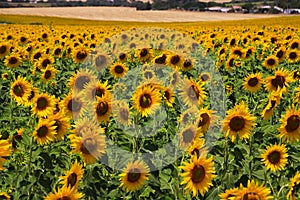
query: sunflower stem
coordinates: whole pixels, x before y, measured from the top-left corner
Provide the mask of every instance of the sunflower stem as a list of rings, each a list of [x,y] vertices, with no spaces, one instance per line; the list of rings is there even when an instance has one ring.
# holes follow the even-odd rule
[[[32,152],[33,138],[32,136],[30,140],[29,152],[28,167],[28,174],[30,177],[31,173],[31,166]],[[32,190],[32,186],[31,186],[28,191],[28,200],[30,200],[31,196],[30,198]]]
[[[252,149],[253,145],[253,138],[254,137],[250,136],[249,143],[249,157],[251,158],[253,152],[252,151],[253,147]],[[251,159],[249,163],[249,177],[251,181],[252,179],[252,173],[253,159]]]

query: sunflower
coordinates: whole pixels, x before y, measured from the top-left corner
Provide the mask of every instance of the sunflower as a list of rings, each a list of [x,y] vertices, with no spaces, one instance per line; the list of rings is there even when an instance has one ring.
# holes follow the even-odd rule
[[[110,87],[108,84],[108,80],[107,80],[103,83],[99,81],[92,81],[86,85],[84,91],[83,89],[84,94],[83,97],[86,101],[90,102],[89,101],[96,99],[96,97],[100,97],[99,98],[106,96],[106,97],[110,97],[112,96],[111,92],[109,88]]]
[[[162,91],[163,95],[162,94],[164,102],[168,105],[167,106],[171,107],[174,105],[172,105],[175,101],[175,95],[172,89],[168,87],[164,87]]]
[[[180,96],[185,104],[191,107],[199,105],[200,107],[204,102],[204,101],[207,97],[206,98],[206,93],[204,90],[204,83],[198,82],[196,82],[192,79],[185,79],[180,94]]]
[[[108,122],[112,113],[112,103],[110,98],[108,97],[96,97],[96,102],[94,102],[93,112],[98,121],[100,122],[104,121],[106,123]]]
[[[208,107],[205,107],[200,109],[197,123],[197,127],[202,129],[200,130],[204,132],[202,133],[206,133],[208,131],[210,124],[211,126],[213,115],[213,111],[208,109]]]
[[[8,54],[9,54],[11,46],[9,43],[0,43],[0,59],[2,59]]]
[[[54,96],[50,96],[49,94],[45,93],[40,93],[35,96],[33,100],[34,102],[34,104],[32,108],[32,113],[38,116],[39,117],[45,117],[52,114],[55,108],[54,106],[55,104],[55,100]]]
[[[299,199],[299,196],[300,192],[299,194],[300,178],[300,174],[297,170],[297,172],[294,177],[293,176],[290,180],[290,185],[289,183],[290,188],[287,196],[288,199],[293,200]]]
[[[273,69],[278,65],[279,61],[279,59],[274,55],[270,55],[272,56],[269,56],[264,60],[263,65],[265,67],[268,69]]]
[[[195,156],[195,154],[198,158],[199,157],[203,154],[206,154],[207,152],[207,151],[204,144],[205,142],[206,141],[202,138],[198,137],[194,139],[191,144],[188,148],[187,151],[190,156]]]
[[[170,85],[168,85],[172,88],[175,88],[181,85],[180,73],[179,72],[175,70],[176,71],[171,72],[170,75],[171,79],[170,80]]]
[[[41,118],[33,134],[34,139],[39,145],[43,145],[48,144],[52,141],[54,141],[56,133],[54,124],[55,122],[51,120],[45,119],[43,121]]]
[[[198,111],[195,107],[191,107],[193,108],[190,108],[181,113],[181,114],[178,119],[178,123],[182,123],[182,125],[186,125],[190,124],[194,122],[196,117],[195,116],[197,115]]]
[[[120,179],[119,179],[121,183],[120,182],[120,187],[121,187],[127,191],[135,191],[141,189],[145,184],[145,183],[148,179],[150,174],[149,173],[149,167],[143,161],[139,161],[137,160],[133,162],[129,162],[125,168],[123,169],[123,173],[122,173],[119,175]]]
[[[124,75],[128,72],[128,68],[125,64],[121,63],[117,63],[113,64],[110,68],[110,72],[114,78],[120,78],[124,76],[126,76]]]
[[[279,90],[275,91],[273,91],[269,96],[268,102],[261,114],[261,118],[262,116],[264,120],[269,120],[272,115],[273,115],[274,111],[276,108],[280,103],[280,101],[282,97],[282,92]]]
[[[27,101],[28,97],[30,96],[30,92],[31,86],[29,82],[25,80],[27,79],[25,78],[17,76],[19,77],[11,84],[11,88],[10,93],[14,100],[20,105]]]
[[[15,68],[21,65],[22,63],[22,59],[18,53],[12,53],[8,55],[5,58],[4,62],[7,67],[11,68]]]
[[[185,148],[189,147],[196,137],[197,139],[199,135],[197,133],[197,126],[193,124],[189,124],[191,125],[185,126],[185,127],[182,131],[181,129],[180,135],[181,143],[181,147]]]
[[[271,193],[270,189],[263,186],[264,185],[259,186],[259,184],[253,180],[248,180],[247,185],[247,187],[244,187],[241,185],[239,190],[236,193],[236,197],[233,199],[237,200],[254,199],[259,199],[264,200],[273,199],[273,197],[269,194]]]
[[[236,196],[236,194],[238,190],[238,188],[234,188],[232,189],[228,189],[223,193],[222,193],[219,195],[220,199],[221,200],[231,200],[235,198]]]
[[[159,91],[150,86],[145,86],[141,87],[138,87],[134,93],[132,99],[134,105],[133,106],[143,117],[147,117],[152,114],[157,110],[160,105],[160,95]]]
[[[125,126],[129,126],[131,123],[131,114],[128,103],[125,101],[116,101],[115,103],[114,101],[113,111],[114,117],[118,123],[123,124]]]
[[[208,83],[211,79],[211,77],[210,73],[204,72],[199,75],[199,80],[206,83],[207,81]]]
[[[252,130],[256,123],[255,124],[256,117],[249,112],[247,104],[243,101],[238,105],[237,105],[232,109],[228,111],[227,110],[227,115],[224,121],[224,123],[222,131],[225,132],[225,137],[231,137],[232,142],[236,141],[237,135],[238,134],[241,139],[248,139],[250,136]]]
[[[255,47],[248,47],[248,49],[246,49],[245,56],[246,59],[250,58],[255,52],[256,51]]]
[[[275,56],[278,58],[279,62],[280,62],[284,60],[286,53],[286,48],[282,47],[281,47],[276,51]]]
[[[181,69],[184,71],[188,71],[193,69],[194,67],[194,61],[190,59],[184,59],[182,66],[181,64]]]
[[[69,80],[68,84],[70,88],[74,88],[72,89],[77,92],[78,91],[82,91],[86,86],[88,84],[91,82],[96,80],[96,78],[95,74],[91,71],[87,69],[81,69],[75,74],[73,74],[73,75]]]
[[[127,60],[128,56],[128,54],[126,53],[119,53],[118,57],[118,61],[121,62],[125,62]]]
[[[252,93],[259,91],[263,82],[262,75],[262,73],[253,73],[244,78],[244,81],[243,88],[248,91]]]
[[[300,57],[299,54],[299,50],[290,50],[286,55],[289,62],[290,63],[294,63],[298,62]]]
[[[64,138],[67,134],[70,127],[70,122],[69,124],[70,119],[67,116],[66,117],[62,111],[50,116],[49,119],[49,120],[54,121],[53,127],[54,126],[56,134],[55,133],[56,140],[63,140]]]
[[[81,63],[87,58],[89,54],[89,50],[86,47],[82,46],[78,46],[74,48],[72,52],[73,60],[76,63]]]
[[[292,141],[290,142],[299,141],[300,139],[300,110],[295,110],[294,106],[293,108],[287,110],[285,114],[280,120],[281,124],[279,128],[277,129],[280,131],[280,135],[279,136],[285,140]]]
[[[171,54],[167,56],[166,60],[166,64],[171,67],[174,68],[179,68],[183,69],[183,64],[185,60],[184,59],[181,55],[175,54]],[[193,64],[191,63],[190,63],[191,65]],[[192,66],[189,67],[192,68]],[[188,66],[187,69],[189,68]]]
[[[81,99],[78,93],[73,94],[73,92],[69,92],[67,96],[63,99],[62,103],[64,107],[64,112],[70,116],[77,117],[80,115],[83,109],[82,108],[84,107],[84,103]]]
[[[23,136],[22,136],[24,132],[24,130],[22,127],[21,129],[17,129],[15,134],[13,135],[11,145],[12,143],[12,148],[13,150],[17,150],[17,143],[22,140]]]
[[[69,187],[73,189],[78,187],[79,184],[83,176],[84,172],[83,168],[81,164],[77,162],[77,159],[71,167],[69,171],[66,171],[64,174],[66,175],[59,177],[62,179],[61,184],[62,184],[66,187]]]
[[[3,165],[3,161],[4,163],[5,161],[7,160],[2,157],[8,157],[10,154],[11,150],[11,146],[8,140],[0,140],[0,170],[4,170]]]
[[[300,87],[297,88],[293,91],[295,91],[294,102],[295,103],[296,103],[300,104]]]
[[[230,55],[238,56],[236,57],[242,58],[246,55],[245,54],[244,50],[240,47],[235,47],[233,48],[232,48],[230,53],[232,54]]]
[[[3,200],[10,200],[11,199],[10,195],[9,195],[5,192],[0,192],[0,199]]]
[[[6,72],[5,72],[1,74],[1,78],[4,80],[6,80],[10,78],[10,74]]]
[[[284,168],[288,162],[287,156],[288,158],[287,150],[284,144],[280,145],[274,144],[276,145],[271,145],[267,147],[267,148],[261,156],[262,157],[262,161],[267,169],[272,171],[275,172],[285,169]]]
[[[236,55],[232,55],[227,59],[225,67],[228,72],[232,72],[232,70],[235,66],[235,62],[238,57]]]
[[[293,81],[293,79],[289,70],[281,68],[283,69],[276,70],[274,76],[267,77],[265,80],[265,85],[268,92],[275,91],[279,88],[284,94],[285,92],[286,94],[289,83]]]
[[[104,131],[104,129],[100,127],[96,126],[94,127],[88,127],[91,129],[86,129],[83,133],[84,133],[81,137],[73,134],[69,135],[70,140],[71,142],[72,152],[75,153],[79,153],[83,159],[85,164],[92,164],[96,162],[105,152],[106,146]]]
[[[167,53],[163,53],[159,55],[155,57],[154,56],[152,63],[155,65],[166,65],[166,62],[168,54]]]
[[[146,80],[152,79],[156,78],[155,73],[153,70],[149,69],[145,69],[144,71],[143,69],[143,78]]]
[[[64,185],[64,187],[57,189],[59,190],[54,190],[54,192],[49,194],[49,195],[44,198],[44,200],[78,200],[82,198],[83,196],[83,194],[69,187],[65,187]]]
[[[38,62],[36,62],[34,66],[40,69],[46,69],[47,67],[48,66],[53,64],[54,62],[54,58],[49,55],[45,54],[40,57]]]
[[[54,78],[56,73],[59,71],[53,67],[54,66],[49,65],[44,69],[43,68],[42,73],[41,77],[43,81],[48,81]]]
[[[216,176],[214,167],[213,157],[211,157],[207,159],[203,153],[200,157],[194,156],[190,157],[190,162],[183,162],[183,166],[179,166],[179,168],[184,170],[184,172],[180,174],[183,178],[183,182],[182,180],[181,184],[186,184],[185,189],[188,191],[192,192],[194,197],[198,195],[199,191],[202,196],[208,191],[211,186],[213,186],[212,181]]]
[[[152,53],[152,49],[144,48],[137,50],[135,54],[135,55],[139,60],[139,61],[143,62],[147,62],[147,61],[151,60],[153,52]]]
[[[300,40],[294,40],[290,42],[290,49],[299,49],[300,47]]]
[[[23,105],[27,107],[33,106],[32,105],[33,101],[35,97],[39,92],[39,90],[30,83],[30,94],[26,100],[27,101],[23,102]]]
[[[100,71],[108,66],[109,66],[110,62],[110,58],[105,54],[99,53],[97,54],[96,54],[93,60],[94,66],[97,71]]]

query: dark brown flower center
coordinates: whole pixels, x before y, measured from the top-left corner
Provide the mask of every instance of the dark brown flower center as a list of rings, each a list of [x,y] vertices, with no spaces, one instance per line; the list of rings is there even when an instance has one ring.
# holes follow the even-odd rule
[[[207,81],[209,79],[209,75],[205,74],[201,75],[201,80],[203,81]]]
[[[43,110],[47,108],[49,102],[48,101],[45,97],[40,97],[39,99],[38,97],[37,104],[37,109],[39,110]]]
[[[19,97],[22,97],[24,95],[24,91],[22,85],[18,85],[20,84],[16,85],[15,85],[13,89],[14,96],[15,95]]]
[[[87,53],[84,51],[80,51],[76,54],[76,58],[79,60],[83,60],[87,57]]]
[[[208,114],[207,113],[203,113],[199,116],[202,118],[200,118],[198,123],[198,127],[204,126],[208,121],[209,123],[210,118]]]
[[[48,67],[46,66],[52,62],[48,59],[46,59],[42,61],[42,67],[44,68]]]
[[[143,108],[147,108],[151,106],[152,102],[151,96],[148,94],[145,94],[141,95],[141,96],[139,100],[140,106]]]
[[[57,131],[57,132],[61,130],[62,126],[62,125],[61,121],[60,121],[56,119],[55,121],[54,119],[55,122],[53,126],[55,126],[55,131]]]
[[[47,136],[49,130],[47,126],[43,125],[45,126],[41,126],[37,131],[37,134],[39,138],[42,138]]]
[[[96,112],[98,116],[100,116],[104,115],[108,112],[109,106],[108,108],[108,103],[106,102],[101,102],[97,105]]]
[[[243,129],[245,125],[245,119],[243,117],[239,116],[237,116],[233,117],[230,121],[229,126],[231,130],[235,131],[239,131]]]
[[[279,60],[280,59],[282,58],[284,54],[283,50],[279,50],[276,54],[276,56]]]
[[[74,186],[77,182],[77,174],[73,172],[73,173],[68,176],[67,181],[67,185],[68,187],[71,186],[71,188],[74,187]]]
[[[183,131],[182,135],[183,141],[184,143],[188,144],[192,142],[195,136],[195,132],[191,129],[186,129],[188,130]]]
[[[27,38],[22,36],[20,40],[21,40],[22,43],[26,42]]]
[[[297,54],[295,52],[291,52],[289,55],[289,58],[292,60],[297,58]]]
[[[7,50],[7,47],[5,46],[1,46],[0,49],[0,54],[4,54]]]
[[[59,48],[55,49],[54,54],[56,55],[60,55],[61,54],[61,50],[62,49]]]
[[[119,55],[119,59],[122,60],[124,60],[126,58],[126,54],[124,53],[120,53]]]
[[[290,116],[287,120],[287,126],[286,124],[285,128],[287,132],[292,132],[298,129],[300,125],[300,117],[297,115],[294,115]]]
[[[79,112],[82,106],[82,103],[74,98],[73,98],[68,102],[68,106],[67,106],[69,111],[75,112]]]
[[[239,50],[234,50],[233,54],[238,55],[240,58],[242,56],[242,52]]]
[[[247,193],[242,196],[242,200],[261,200],[261,199],[258,194],[257,194],[254,192],[250,192],[248,193]]]
[[[140,52],[140,57],[144,57],[148,55],[148,50],[144,48],[144,50],[143,48]]]
[[[205,177],[205,168],[201,165],[198,165],[194,166],[194,167],[191,172],[191,179],[193,183],[198,183],[202,182]]]
[[[271,58],[267,60],[267,64],[270,66],[271,66],[275,65],[276,61],[272,58]]]
[[[118,66],[115,66],[114,70],[116,74],[122,74],[124,71],[124,67],[120,65],[116,65]]]
[[[295,49],[299,47],[299,43],[297,42],[293,42],[291,45],[291,49]]]
[[[50,78],[52,74],[50,70],[46,70],[44,74],[44,78],[47,79],[49,79]]]
[[[107,58],[103,55],[100,55],[96,57],[95,62],[96,67],[104,67],[104,64],[105,66],[107,62]]]
[[[164,97],[168,100],[169,100],[171,96],[169,91],[167,90],[165,90],[164,93]]]
[[[19,60],[15,57],[11,57],[9,60],[9,64],[12,64],[13,65],[17,63],[18,61]]]
[[[184,64],[183,65],[184,68],[188,68],[192,66],[192,62],[189,60],[185,60]]]
[[[136,182],[140,179],[141,175],[140,169],[136,168],[132,168],[134,169],[130,169],[127,176],[127,181],[128,181],[132,183]]]
[[[63,197],[56,199],[59,200],[73,200],[71,198],[67,196],[63,196]]]
[[[175,55],[173,57],[172,55],[170,62],[172,63],[170,64],[176,65],[180,60],[180,56],[179,55]]]
[[[285,82],[285,78],[282,76],[276,75],[276,77],[275,78],[271,80],[272,85],[276,88],[281,87],[279,88],[283,88]]]
[[[280,152],[276,151],[274,151],[270,153],[267,157],[270,163],[274,164],[278,164],[280,160],[281,156]]]
[[[41,53],[40,52],[36,52],[38,53],[34,54],[33,58],[35,59],[39,59],[41,57]]]
[[[248,85],[251,87],[255,87],[258,83],[259,81],[257,77],[252,77],[254,78],[250,78],[248,81]]]
[[[155,63],[158,64],[165,64],[166,58],[167,58],[165,54],[164,54],[159,57],[155,59]]]
[[[191,85],[188,90],[188,96],[193,100],[198,100],[200,91],[199,90],[195,85]]]
[[[89,83],[90,82],[90,78],[89,77],[84,75],[85,76],[80,76],[76,78],[75,83],[75,87],[80,90],[83,90],[85,85]]]
[[[234,58],[231,58],[229,61],[229,66],[232,67],[234,66]]]

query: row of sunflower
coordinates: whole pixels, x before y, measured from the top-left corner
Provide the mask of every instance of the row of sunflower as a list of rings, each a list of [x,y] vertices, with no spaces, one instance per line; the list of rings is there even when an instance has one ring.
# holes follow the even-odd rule
[[[1,33],[0,54],[1,79],[0,154],[1,198],[9,199],[175,199],[299,199],[300,171],[299,159],[300,121],[300,69],[300,37],[298,28],[289,27],[284,20],[279,26],[238,25],[232,26],[221,25],[217,27],[210,25],[162,25],[166,28],[175,29],[183,33],[182,37],[172,33],[156,34],[139,31],[133,35],[121,33],[134,27],[129,25],[84,27],[80,26],[47,26],[5,25],[6,29]],[[166,151],[160,159],[142,159],[138,156],[129,157],[118,153],[112,148],[113,144],[135,155],[156,151],[171,142],[181,150],[173,163],[168,161],[174,152]],[[225,97],[219,96],[229,111],[223,114],[213,108],[210,91],[219,80],[214,70],[221,75],[222,88],[217,90],[226,90]],[[213,70],[198,71],[199,62],[186,56],[193,53],[200,46],[204,48],[200,56],[212,58],[216,65]],[[156,48],[138,48],[151,39],[158,40]],[[98,44],[102,44],[111,52],[107,54],[99,51]],[[129,51],[118,50],[119,44],[128,47]],[[114,40],[112,36],[121,32],[120,41]],[[190,45],[184,37],[192,37],[195,41]],[[147,135],[154,131],[148,127],[159,127],[154,135]],[[158,171],[155,167],[159,162],[161,167]],[[92,68],[84,66],[90,61]],[[203,65],[211,65],[205,59]],[[115,52],[116,56],[111,59],[110,55]],[[175,51],[166,51],[171,46]],[[150,123],[153,117],[159,118]]]

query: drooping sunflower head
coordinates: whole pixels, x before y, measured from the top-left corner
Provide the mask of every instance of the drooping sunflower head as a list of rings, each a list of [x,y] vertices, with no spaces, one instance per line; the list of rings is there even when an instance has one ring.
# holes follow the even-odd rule
[[[86,86],[88,84],[91,82],[96,80],[96,78],[95,74],[91,71],[87,69],[80,69],[78,72],[71,77],[68,84],[71,89],[72,87],[74,91],[78,91],[78,92],[83,90]]]
[[[205,146],[205,140],[202,138],[198,137],[194,139],[191,144],[188,148],[187,151],[190,156],[195,156],[199,157],[203,155],[203,154],[207,154],[207,150]]]
[[[197,123],[197,127],[200,128],[201,128],[201,130],[205,133],[207,132],[212,122],[213,115],[213,111],[208,109],[208,107],[207,107],[200,109]]]
[[[212,185],[212,180],[216,177],[215,172],[213,158],[214,157],[206,158],[206,155],[203,155],[199,157],[196,156],[192,156],[189,162],[183,162],[184,166],[182,166],[178,167],[184,170],[184,172],[180,174],[183,178],[183,182],[182,180],[181,184],[186,184],[185,188],[187,193],[188,192],[192,192],[193,196],[197,196],[199,192],[202,196],[209,190],[209,189],[213,184]]]
[[[91,82],[87,84],[84,90],[83,89],[84,94],[83,96],[86,101],[90,101],[96,99],[98,96],[99,98],[106,97],[110,97],[111,95],[110,87],[108,83],[108,81],[106,81],[103,83],[99,81],[91,81]]]
[[[109,121],[112,114],[112,103],[110,98],[108,97],[96,97],[97,100],[96,101],[94,104],[94,108],[93,112],[95,113],[95,116],[99,122],[103,122],[102,121],[106,123]]]
[[[234,199],[235,196],[236,198],[236,194],[239,189],[238,188],[234,188],[232,189],[228,189],[223,193],[220,194],[219,197],[220,195],[220,200],[229,200]]]
[[[69,117],[65,116],[63,112],[59,112],[49,117],[50,120],[55,122],[54,123],[53,126],[54,126],[54,130],[56,133],[55,137],[57,141],[58,140],[63,140],[64,138],[67,134],[70,127],[70,121]]]
[[[263,82],[262,75],[262,73],[254,73],[256,74],[251,74],[244,78],[244,82],[243,87],[244,89],[250,92],[255,92],[259,91]]]
[[[117,63],[113,64],[110,68],[110,72],[114,78],[118,78],[122,77],[127,73],[129,69],[128,68],[125,64],[121,63]]]
[[[276,145],[272,145],[268,146],[264,153],[261,155],[263,163],[265,164],[266,169],[276,172],[280,170],[284,169],[284,168],[288,162],[287,156],[288,158],[287,150],[285,146],[286,145],[280,145],[274,144]]]
[[[287,193],[287,198],[291,200],[295,200],[299,198],[300,196],[299,194],[300,190],[300,173],[297,171],[294,177],[293,176],[290,180],[289,189],[290,187],[288,194]]]
[[[125,168],[124,167],[123,173],[120,174],[120,187],[121,187],[127,191],[135,191],[141,189],[145,184],[145,183],[148,179],[150,174],[149,173],[149,167],[142,161],[137,160],[133,162],[129,162]]]
[[[168,87],[164,87],[162,91],[163,95],[162,96],[164,101],[167,105],[167,106],[171,107],[174,105],[172,105],[175,101],[175,94],[172,89]]]

